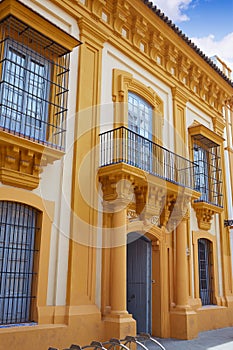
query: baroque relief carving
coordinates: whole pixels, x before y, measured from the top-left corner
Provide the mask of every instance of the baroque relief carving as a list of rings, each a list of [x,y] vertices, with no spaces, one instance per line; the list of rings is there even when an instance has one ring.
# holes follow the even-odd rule
[[[92,14],[98,18],[98,19],[102,17],[102,13],[103,9],[106,4],[106,0],[92,0]]]
[[[38,187],[40,178],[40,174],[42,171],[44,165],[45,167],[48,163],[52,163],[56,160],[60,159],[64,154],[64,153],[55,149],[52,149],[43,145],[35,143],[23,138],[0,131],[0,181],[5,184],[18,187],[25,188],[31,190]]]
[[[130,14],[129,7],[128,3],[125,1],[116,0],[114,4],[113,16],[114,20],[113,26],[115,31],[120,35],[122,35],[122,29],[125,24],[127,24],[127,19]]]
[[[221,213],[223,210],[223,208],[218,207],[205,202],[196,202],[192,205],[195,210],[198,224],[199,229],[206,230],[206,231],[210,230],[212,221],[214,214]]]
[[[41,169],[41,156],[30,150],[23,150],[16,146],[0,146],[0,151],[1,155],[0,162],[0,181],[5,184],[29,189],[33,189],[37,187],[39,183],[39,176]]]
[[[220,113],[220,107],[223,103],[223,96],[219,96],[218,102],[213,103],[213,97],[209,99],[210,95],[209,88],[215,82],[212,76],[205,73],[206,69],[199,65],[185,52],[185,44],[188,49],[188,45],[184,43],[184,50],[173,43],[175,42],[171,40],[168,33],[170,32],[169,26],[167,31],[162,31],[156,20],[152,23],[136,9],[132,7],[129,1],[125,0],[116,0],[110,6],[110,3],[106,2],[106,10],[112,11],[113,15],[112,30],[124,40],[122,33],[123,26],[127,26],[128,35],[124,37],[128,43],[140,50],[140,45],[143,53],[150,60],[157,63],[161,67],[170,75],[172,74],[174,78],[178,80],[189,89],[201,97],[206,104],[208,104],[210,108]],[[203,67],[208,63],[203,62]],[[181,40],[177,35],[177,41]],[[198,58],[198,53],[196,55]]]

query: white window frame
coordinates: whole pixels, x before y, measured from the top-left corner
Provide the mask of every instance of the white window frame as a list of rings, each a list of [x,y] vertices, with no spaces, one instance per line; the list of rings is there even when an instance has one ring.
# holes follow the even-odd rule
[[[128,140],[129,144],[129,154],[128,156],[133,165],[137,166],[142,169],[150,172],[152,168],[152,141],[152,129],[153,121],[152,123],[153,108],[147,101],[138,95],[130,91],[128,93],[128,129],[136,134],[132,133],[130,139]]]

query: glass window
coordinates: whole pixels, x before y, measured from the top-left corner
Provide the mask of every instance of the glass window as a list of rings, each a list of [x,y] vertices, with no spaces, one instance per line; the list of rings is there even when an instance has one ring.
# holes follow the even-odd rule
[[[139,167],[147,171],[151,171],[152,163],[152,143],[150,142],[152,139],[152,106],[146,102],[146,101],[136,94],[129,92],[128,95],[128,129],[133,132],[129,132],[129,139],[128,141],[129,145],[128,149],[129,151],[128,157],[131,164],[135,166]]]
[[[220,147],[209,140],[202,137],[203,142],[197,141],[196,142],[194,138],[194,161],[196,165],[195,168],[195,190],[201,192],[201,197],[197,200],[200,201],[210,203],[218,206],[222,206],[222,189],[220,153]]]
[[[194,145],[194,161],[198,166],[196,169],[195,177],[196,183],[196,190],[200,192],[201,192],[201,199],[206,202],[210,201],[209,200],[209,180],[208,159],[208,151],[203,148],[196,145]]]
[[[0,36],[0,129],[23,138],[29,139],[64,151],[65,141],[66,123],[68,92],[68,83],[70,59],[69,50],[60,45],[19,20],[13,16],[9,16],[0,23],[1,38]]]
[[[10,41],[5,45],[4,62],[2,72],[2,82],[0,90],[0,94],[2,102],[0,122],[0,126],[13,132],[25,135],[37,140],[45,141],[46,137],[46,127],[48,116],[48,109],[47,105],[49,88],[49,62],[34,52],[28,50],[14,41]]]
[[[31,300],[35,297],[32,292],[33,277],[36,275],[33,266],[35,250],[35,242],[37,218],[38,213],[36,209],[20,203],[4,201],[0,201],[0,273],[1,277],[0,284],[0,324],[6,324],[27,322],[32,321],[30,317],[30,308]]]

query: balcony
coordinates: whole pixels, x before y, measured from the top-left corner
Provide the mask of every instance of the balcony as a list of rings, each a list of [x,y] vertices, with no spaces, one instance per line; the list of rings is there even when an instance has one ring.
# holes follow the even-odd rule
[[[101,167],[119,163],[124,163],[140,169],[162,179],[180,186],[195,189],[194,178],[194,173],[195,163],[176,154],[130,130],[125,127],[120,127],[100,134],[101,150]]]
[[[159,227],[172,227],[174,221],[178,222],[184,217],[188,209],[191,200],[199,198],[200,192],[195,191],[194,174],[195,163],[176,154],[123,126],[100,134],[100,141],[101,161],[98,176],[102,185],[103,199],[113,203],[117,200],[121,201],[127,209],[127,217],[133,220],[154,223]]]

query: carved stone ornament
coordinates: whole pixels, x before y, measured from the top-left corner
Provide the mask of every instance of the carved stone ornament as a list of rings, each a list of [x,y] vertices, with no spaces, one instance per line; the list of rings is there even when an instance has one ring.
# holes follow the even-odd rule
[[[193,208],[195,209],[196,213],[197,220],[199,229],[204,230],[210,230],[212,221],[214,214],[219,213],[224,209],[205,202],[195,202],[197,203],[193,203]]]
[[[53,149],[48,148],[43,145],[30,141],[3,131],[0,131],[0,181],[7,185],[23,188],[30,190],[37,188],[39,184],[40,177],[43,167],[50,163],[52,163],[56,160],[60,159],[64,154],[63,152]]]

